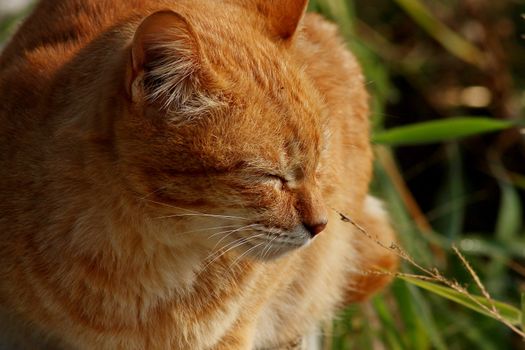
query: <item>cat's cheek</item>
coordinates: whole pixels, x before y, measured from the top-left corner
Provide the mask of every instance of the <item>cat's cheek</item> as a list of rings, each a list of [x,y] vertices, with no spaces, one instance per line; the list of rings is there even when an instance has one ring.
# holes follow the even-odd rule
[[[275,226],[285,230],[292,230],[300,224],[300,221],[294,203],[294,199],[292,195],[286,191],[282,191],[272,198],[271,202],[271,206],[268,207],[268,222],[269,226]]]
[[[253,220],[259,224],[265,224],[273,222],[279,222],[283,212],[287,211],[285,203],[286,201],[285,197],[282,191],[273,186],[264,186],[257,192],[259,193],[244,198],[245,207],[250,208],[253,213]]]
[[[266,197],[267,209],[271,211],[281,215],[287,213],[290,209],[290,202],[292,199],[291,192],[287,188],[285,184],[279,184],[274,186],[266,192],[265,197]]]

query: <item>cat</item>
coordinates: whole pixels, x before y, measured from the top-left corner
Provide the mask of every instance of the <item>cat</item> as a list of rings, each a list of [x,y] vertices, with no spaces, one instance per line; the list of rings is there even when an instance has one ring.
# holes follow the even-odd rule
[[[334,25],[315,14],[306,14],[307,0],[41,0],[0,56],[0,336],[3,346],[12,349],[256,349],[315,348],[315,333],[345,305],[364,300],[389,282],[388,275],[368,274],[369,269],[396,270],[396,257],[340,218],[343,212],[387,245],[395,238],[381,203],[368,194],[372,159],[369,137],[368,102],[363,75],[353,55],[347,50]]]

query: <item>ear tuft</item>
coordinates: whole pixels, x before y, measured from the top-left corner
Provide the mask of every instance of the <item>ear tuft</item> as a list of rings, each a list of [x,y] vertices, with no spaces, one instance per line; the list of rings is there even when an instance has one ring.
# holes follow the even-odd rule
[[[301,20],[304,16],[308,4],[308,0],[262,0],[257,4],[258,11],[268,19],[272,37],[287,41],[291,40],[298,28]]]
[[[212,99],[205,94],[202,86],[205,81],[204,69],[198,39],[188,21],[181,15],[172,11],[160,11],[149,16],[140,24],[135,34],[131,50],[131,78],[129,82],[128,90],[134,102],[143,99],[146,103],[155,104],[169,111],[178,111],[182,113],[196,113],[212,106]]]

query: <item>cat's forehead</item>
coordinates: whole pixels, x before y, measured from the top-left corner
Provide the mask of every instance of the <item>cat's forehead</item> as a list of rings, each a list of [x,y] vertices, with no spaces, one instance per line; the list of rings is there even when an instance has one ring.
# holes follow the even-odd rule
[[[245,12],[234,12],[239,9],[233,7],[231,13],[224,17],[219,17],[211,24],[209,18],[197,19],[196,31],[201,47],[202,52],[208,61],[217,69],[227,75],[232,75],[238,78],[237,74],[251,74],[251,77],[263,84],[273,83],[273,79],[282,74],[288,74],[289,58],[289,52],[293,50],[289,45],[285,45],[268,35],[268,31],[265,25],[260,23],[260,18]]]
[[[307,76],[302,65],[294,55],[294,45],[285,45],[269,36],[264,25],[258,17],[245,12],[237,14],[236,8],[232,8],[232,12],[225,16],[218,14],[216,19],[211,23],[208,18],[193,17],[188,20],[194,24],[201,51],[217,86],[227,95],[227,103],[210,123],[206,122],[201,136],[206,138],[205,143],[220,143],[221,146],[206,148],[206,152],[214,153],[212,156],[234,149],[239,157],[248,157],[257,162],[266,160],[275,162],[302,163],[315,162],[322,147],[324,132],[320,121],[324,108],[321,97]]]
[[[312,87],[304,70],[304,64],[296,56],[296,43],[302,39],[300,34],[290,42],[285,43],[268,34],[268,19],[261,15],[255,10],[248,10],[237,1],[227,1],[224,5],[227,11],[220,10],[212,22],[206,17],[191,18],[196,21],[195,26],[204,61],[209,63],[212,73],[225,89],[234,89],[233,93],[244,95],[246,101],[255,100],[259,96],[270,104],[281,105],[280,108],[290,108],[288,116],[299,115],[304,116],[308,114],[316,115],[322,109],[320,105],[321,99],[316,90]]]
[[[214,152],[220,154],[234,150],[231,158],[238,162],[248,163],[257,168],[283,170],[293,178],[298,174],[311,173],[315,170],[325,143],[323,128],[319,121],[320,117],[298,109],[276,107],[271,103],[267,102],[268,106],[261,108],[255,104],[245,109],[240,109],[237,116],[226,115],[216,124],[208,135],[213,135],[218,142],[232,142],[226,147],[214,147]]]

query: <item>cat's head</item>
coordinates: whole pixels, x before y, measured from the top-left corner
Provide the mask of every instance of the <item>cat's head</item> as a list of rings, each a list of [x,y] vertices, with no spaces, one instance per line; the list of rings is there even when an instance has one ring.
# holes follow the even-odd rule
[[[172,238],[176,241],[183,235],[197,237],[219,247],[232,248],[255,257],[274,257],[304,245],[323,230],[327,223],[327,209],[320,190],[320,157],[323,150],[322,99],[303,72],[300,63],[293,53],[301,18],[304,14],[307,0],[295,1],[268,1],[262,2],[244,1],[201,10],[216,11],[206,13],[184,10],[179,13],[168,10],[153,13],[144,19],[138,27],[130,46],[127,75],[124,83],[128,101],[125,114],[116,122],[117,148],[124,175],[130,187],[153,209],[154,215],[173,226]]]

